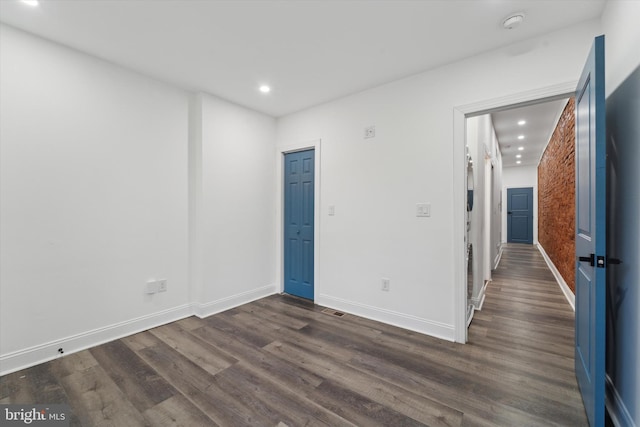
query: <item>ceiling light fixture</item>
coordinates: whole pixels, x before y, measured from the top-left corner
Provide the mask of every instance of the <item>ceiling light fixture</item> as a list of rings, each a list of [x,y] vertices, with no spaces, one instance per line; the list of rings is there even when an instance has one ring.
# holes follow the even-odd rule
[[[259,88],[260,92],[264,93],[268,93],[272,90],[271,89],[268,85],[261,85]]]
[[[521,154],[517,154],[516,157],[516,158],[520,159],[518,158],[522,158],[522,155]]]
[[[521,164],[521,161],[519,160],[515,162],[517,163],[515,164]]]
[[[519,26],[524,20],[525,14],[520,12],[521,13],[515,13],[511,15],[504,20],[502,24],[503,28],[509,30],[513,29]]]
[[[39,5],[39,1],[37,0],[21,0],[21,2],[32,7],[35,7]]]
[[[520,146],[519,148],[518,146],[518,151],[523,151],[524,149],[524,147]]]
[[[519,140],[523,140],[525,138],[524,135],[520,135],[516,138]]]
[[[522,126],[526,124],[526,121],[525,120],[521,120],[516,123],[520,126]]]

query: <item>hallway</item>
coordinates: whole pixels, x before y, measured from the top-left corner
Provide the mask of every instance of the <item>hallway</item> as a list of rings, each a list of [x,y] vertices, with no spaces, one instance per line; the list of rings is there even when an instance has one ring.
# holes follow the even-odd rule
[[[588,425],[574,371],[574,313],[537,248],[531,244],[504,244],[500,265],[493,272],[493,280],[487,288],[486,297],[482,310],[476,312],[469,329],[469,348],[478,348],[470,353],[473,358],[482,349],[483,357],[478,359],[478,365],[484,364],[487,356],[491,361],[482,369],[495,375],[495,380],[505,388],[498,401],[511,409],[522,409],[552,425]],[[514,425],[530,425],[536,422],[514,419]]]

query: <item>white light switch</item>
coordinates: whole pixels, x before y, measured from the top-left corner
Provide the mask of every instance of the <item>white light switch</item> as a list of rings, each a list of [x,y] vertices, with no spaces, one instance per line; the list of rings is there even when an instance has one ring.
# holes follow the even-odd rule
[[[335,206],[333,205],[329,205],[328,208],[328,212],[329,216],[334,216],[335,214]]]
[[[416,216],[419,217],[430,217],[431,209],[431,205],[427,203],[420,203],[416,205]]]

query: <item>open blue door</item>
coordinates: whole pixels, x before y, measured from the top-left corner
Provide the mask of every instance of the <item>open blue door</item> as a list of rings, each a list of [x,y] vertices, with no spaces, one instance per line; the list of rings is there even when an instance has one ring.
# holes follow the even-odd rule
[[[576,230],[576,272],[575,367],[578,382],[589,422],[592,427],[604,425],[605,409],[605,387],[606,269],[607,265],[606,248],[606,159],[604,69],[604,35],[596,38],[576,90]]]
[[[309,150],[285,154],[284,189],[284,291],[290,294],[313,300],[314,296],[314,174],[315,167],[314,158],[314,150]]]

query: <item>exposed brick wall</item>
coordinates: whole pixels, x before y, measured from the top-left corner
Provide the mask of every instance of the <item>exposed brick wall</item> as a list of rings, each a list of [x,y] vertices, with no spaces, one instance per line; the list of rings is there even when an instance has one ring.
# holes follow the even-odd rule
[[[575,294],[575,144],[575,105],[572,98],[565,108],[538,167],[538,240],[555,265],[569,287]]]

